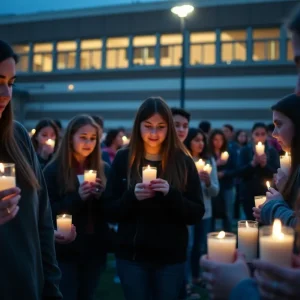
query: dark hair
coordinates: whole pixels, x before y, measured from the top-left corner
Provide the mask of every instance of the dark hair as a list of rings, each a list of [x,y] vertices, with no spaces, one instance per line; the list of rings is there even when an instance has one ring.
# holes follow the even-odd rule
[[[61,129],[62,131],[62,124],[60,120],[53,120],[53,121],[60,131]]]
[[[286,22],[287,29],[293,32],[298,32],[296,33],[300,34],[300,5],[298,4],[297,6],[293,8],[291,13],[288,18]]]
[[[206,135],[201,129],[197,128],[190,128],[188,132],[187,138],[185,139],[184,143],[186,147],[189,151],[192,156],[191,144],[192,140],[199,134],[200,134],[203,136],[203,140],[204,144],[203,150],[200,156],[204,159],[209,159],[211,155],[210,156],[209,150],[208,143]]]
[[[228,128],[232,133],[234,131],[234,127],[230,124],[224,124],[223,127]]]
[[[269,131],[273,132],[275,128],[275,125],[272,123],[271,123],[267,125],[267,131]]]
[[[115,139],[121,131],[122,130],[116,129],[111,129],[113,130],[109,130],[106,136],[105,141],[105,145],[108,147],[110,147],[113,143]]]
[[[219,129],[216,129],[212,131],[209,137],[209,148],[211,152],[214,156],[214,157],[216,156],[215,153],[214,149],[213,140],[216,135],[221,135],[223,139],[223,144],[220,150],[222,152],[227,151],[227,140],[223,131]]]
[[[200,122],[198,127],[206,134],[208,134],[210,132],[211,128],[211,123],[208,121],[203,121],[201,122]]]
[[[189,123],[190,121],[191,114],[189,113],[185,110],[181,108],[171,108],[171,111],[173,116],[178,115],[179,115],[187,119],[188,121]]]
[[[239,144],[238,138],[241,133],[244,132],[246,133],[246,137],[247,137],[246,141],[242,144],[240,145],[244,146],[248,144],[248,136],[245,130],[238,130],[235,135],[235,141]]]
[[[267,131],[268,130],[266,125],[264,124],[266,123],[258,122],[256,123],[254,123],[254,124],[251,131],[253,133],[257,128],[261,128],[265,129],[266,133]]]
[[[102,130],[104,127],[104,123],[103,118],[95,115],[91,116],[93,119],[98,125]]]
[[[16,53],[15,54],[12,48],[9,44],[2,40],[0,40],[0,62],[1,62],[9,58],[13,58],[16,64],[18,61],[18,57]]]

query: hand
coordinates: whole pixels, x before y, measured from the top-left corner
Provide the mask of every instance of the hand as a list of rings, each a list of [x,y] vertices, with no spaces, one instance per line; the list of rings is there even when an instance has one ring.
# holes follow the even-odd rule
[[[270,187],[267,193],[266,194],[266,203],[267,201],[276,200],[284,200],[282,195],[278,191],[271,187]]]
[[[90,197],[92,193],[91,190],[91,186],[89,182],[84,181],[79,187],[79,188],[78,192],[82,200],[85,201]]]
[[[259,164],[259,156],[255,153],[252,160],[251,164],[254,168],[255,167]]]
[[[152,180],[150,183],[149,187],[154,191],[158,192],[162,192],[164,195],[165,197],[168,194],[169,190],[169,185],[167,181],[159,178],[158,179]]]
[[[101,197],[102,193],[104,190],[104,185],[101,180],[100,178],[96,178],[96,182],[95,183],[91,183],[91,192],[94,197],[98,199]]]
[[[211,185],[211,181],[210,176],[206,171],[201,171],[199,174],[200,180],[204,182],[207,187],[209,187]]]
[[[220,172],[216,173],[218,174],[218,179],[222,179],[224,176],[224,172]]]
[[[150,189],[148,184],[147,184],[140,183],[136,184],[134,193],[135,193],[136,198],[141,201],[142,200],[143,200],[154,197],[155,196],[155,192],[151,189]]]
[[[285,300],[293,300],[300,299],[300,257],[293,254],[293,268],[282,267],[260,260],[256,260],[253,262],[256,269],[255,274],[258,284],[260,290],[260,294],[264,299]]]
[[[53,155],[54,149],[55,148],[47,144],[43,144],[45,145],[42,145],[42,147],[41,151],[39,155],[44,159],[47,160],[52,153]]]
[[[20,195],[21,191],[18,187],[13,187],[15,188],[12,188],[0,191],[0,225],[4,224],[13,219],[17,214],[19,210],[19,208],[18,204],[21,197]]]
[[[54,230],[55,243],[56,242],[60,244],[68,244],[72,242],[76,239],[77,234],[76,231],[76,227],[73,225],[72,225],[70,234],[67,236],[65,236],[59,233],[58,231]]]
[[[259,156],[258,155],[258,160],[259,164],[261,167],[265,167],[267,164],[267,157],[265,153],[263,154]]]
[[[254,207],[252,208],[253,212],[253,216],[254,216],[257,222],[261,222],[261,209],[263,205],[260,205],[258,208]]]
[[[241,281],[244,279],[250,278],[250,273],[245,260],[243,256],[240,252],[236,252],[236,259],[234,263],[222,263],[216,262],[209,260],[207,255],[202,256],[200,263],[204,271],[202,275],[203,280],[207,282],[207,289],[212,299],[228,299],[232,289]]]
[[[275,186],[276,186],[278,190],[282,190],[286,183],[288,179],[288,177],[284,171],[280,168],[278,169],[276,174],[274,174],[274,180]]]
[[[219,166],[222,166],[226,164],[227,162],[227,160],[223,160],[220,158],[219,158],[216,163],[218,167]]]

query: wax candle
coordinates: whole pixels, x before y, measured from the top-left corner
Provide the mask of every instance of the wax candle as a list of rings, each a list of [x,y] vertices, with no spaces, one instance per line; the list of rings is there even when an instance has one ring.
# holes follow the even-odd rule
[[[196,166],[198,172],[201,172],[203,169],[205,165],[205,161],[204,161],[201,159],[199,159],[199,160],[195,162]]]
[[[259,245],[260,243],[260,259],[283,267],[291,267],[292,263],[292,257],[294,242],[294,229],[290,227],[283,227],[279,219],[275,219],[273,225],[274,226],[267,226],[261,227],[260,232]]]
[[[124,136],[122,137],[123,145],[128,145],[130,141],[126,136]]]
[[[97,172],[96,170],[85,170],[84,175],[84,181],[86,181],[92,183],[96,182]]]
[[[255,207],[258,208],[259,206],[264,204],[266,200],[266,196],[255,196]]]
[[[220,262],[227,263],[231,263],[234,261],[234,257],[236,246],[236,235],[232,233],[228,233],[223,231],[219,232],[213,232],[208,234],[207,236],[208,254],[208,258],[215,261]]]
[[[289,174],[289,172],[291,165],[291,156],[287,151],[284,156],[280,156],[280,166],[283,172],[287,175]]]
[[[67,214],[62,214],[64,215],[57,215],[57,231],[64,236],[66,236],[71,233],[72,220],[72,216]]]
[[[221,160],[226,161],[227,161],[229,157],[229,153],[226,151],[224,152],[222,152],[221,155]]]
[[[266,185],[268,190],[270,189],[270,182],[268,181],[266,181]]]
[[[156,179],[157,177],[157,168],[155,167],[151,167],[149,164],[147,167],[143,167],[142,175],[143,179],[143,183],[148,184],[150,184],[151,181]]]
[[[15,169],[15,165],[12,163],[0,163],[0,191],[12,188],[16,186]]]
[[[212,168],[213,167],[209,164],[206,164],[203,169],[203,171],[208,172],[206,173],[211,174]]]
[[[257,258],[258,235],[258,222],[254,221],[239,221],[238,224],[238,248],[245,256],[247,262],[251,262],[253,259]]]
[[[259,156],[264,154],[265,150],[265,145],[260,142],[258,142],[258,143],[255,148],[256,148],[256,152],[258,156],[259,154]]]
[[[52,147],[53,149],[55,146],[55,140],[51,139],[48,139],[46,142],[46,144]]]

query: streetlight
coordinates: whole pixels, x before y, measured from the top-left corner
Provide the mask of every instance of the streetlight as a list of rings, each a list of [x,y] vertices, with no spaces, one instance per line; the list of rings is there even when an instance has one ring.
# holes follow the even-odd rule
[[[175,14],[179,17],[180,17],[181,23],[181,30],[183,38],[182,43],[182,49],[181,70],[181,83],[180,102],[180,107],[184,109],[185,99],[185,74],[186,64],[185,60],[186,60],[185,46],[186,42],[185,25],[185,19],[188,15],[194,11],[194,7],[191,5],[184,4],[186,5],[176,6],[171,9],[171,12]]]

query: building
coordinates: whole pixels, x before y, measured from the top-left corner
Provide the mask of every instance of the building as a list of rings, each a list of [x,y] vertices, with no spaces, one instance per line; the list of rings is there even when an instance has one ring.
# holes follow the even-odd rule
[[[180,105],[180,70],[182,46],[186,48],[186,98],[185,107],[192,112],[192,125],[196,126],[200,120],[210,120],[215,127],[228,122],[239,128],[250,128],[254,121],[271,122],[270,105],[283,96],[294,91],[296,76],[290,39],[283,24],[285,18],[299,0],[194,0],[195,11],[187,18],[184,45],[179,18],[170,12],[170,8],[174,5],[174,1],[168,1],[105,7],[90,9],[44,13],[19,16],[9,16],[0,18],[0,36],[14,45],[15,50],[20,56],[19,73],[16,87],[22,92],[16,96],[18,118],[30,129],[42,118],[47,117],[59,119],[66,125],[70,118],[79,113],[97,114],[103,116],[107,128],[122,126],[130,128],[136,111],[141,101],[149,96],[159,95],[166,99],[171,107]]]

